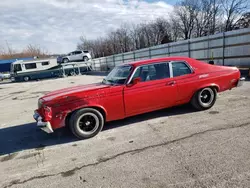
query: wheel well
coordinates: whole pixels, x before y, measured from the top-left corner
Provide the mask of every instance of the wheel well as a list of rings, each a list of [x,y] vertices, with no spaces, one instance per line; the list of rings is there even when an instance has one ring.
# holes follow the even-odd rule
[[[217,93],[219,91],[219,87],[215,85],[211,86],[207,86],[200,88],[197,90],[196,89],[192,96],[190,100],[192,100],[192,99],[196,94],[197,92],[207,87],[209,87],[215,89]]]
[[[213,88],[218,92],[219,91],[219,87],[217,86],[211,86],[211,88]]]
[[[105,123],[106,119],[106,114],[104,110],[102,108],[98,107],[83,107],[85,108],[80,108],[73,111],[67,114],[66,118],[65,119],[65,126],[67,126],[69,122],[70,118],[74,112],[78,111],[78,110],[86,108],[90,108],[94,109],[98,111],[103,115],[104,121]]]

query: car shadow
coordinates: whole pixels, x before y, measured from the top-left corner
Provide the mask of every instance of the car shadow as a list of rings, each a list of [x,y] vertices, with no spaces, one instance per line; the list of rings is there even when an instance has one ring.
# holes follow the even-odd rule
[[[48,146],[58,145],[78,141],[78,139],[72,135],[68,128],[64,128],[56,130],[53,134],[48,134],[37,128],[35,123],[29,123],[27,124],[19,125],[0,129],[0,155],[3,155],[21,151],[23,150],[32,149],[41,150]],[[142,122],[147,120],[156,118],[161,117],[172,116],[194,112],[193,108],[188,105],[180,106],[162,110],[152,112],[120,120],[107,123],[103,129],[103,131],[109,130],[111,129],[129,125],[135,125],[134,123]]]

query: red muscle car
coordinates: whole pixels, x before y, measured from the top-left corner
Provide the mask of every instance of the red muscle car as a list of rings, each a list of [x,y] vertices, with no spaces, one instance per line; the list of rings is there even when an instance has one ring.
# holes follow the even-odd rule
[[[110,121],[122,119],[131,116],[187,103],[191,103],[193,107],[199,110],[205,110],[211,108],[215,103],[217,93],[237,87],[242,86],[244,79],[241,75],[238,69],[234,67],[230,67],[213,65],[190,58],[182,57],[168,57],[146,60],[123,64],[115,67],[101,83],[92,84],[62,89],[47,94],[38,100],[38,109],[35,111],[34,118],[37,122],[37,126],[49,133],[53,132],[54,130],[68,125],[73,134],[81,139],[89,138],[98,134],[102,129],[105,123]]]

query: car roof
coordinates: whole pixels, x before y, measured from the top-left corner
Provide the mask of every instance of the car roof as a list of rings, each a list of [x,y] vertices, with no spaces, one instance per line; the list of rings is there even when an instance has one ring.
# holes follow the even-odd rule
[[[137,67],[138,66],[147,64],[152,63],[164,62],[177,61],[192,61],[196,60],[188,57],[178,56],[174,56],[172,57],[155,58],[145,60],[141,60],[132,62],[125,63],[121,65],[132,65]]]

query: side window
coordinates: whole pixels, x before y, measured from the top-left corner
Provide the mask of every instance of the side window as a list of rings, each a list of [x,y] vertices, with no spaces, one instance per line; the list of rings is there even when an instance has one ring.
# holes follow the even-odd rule
[[[142,82],[153,80],[157,80],[161,79],[168,78],[170,77],[169,68],[168,64],[166,63],[159,63],[155,64],[145,65],[137,69],[133,77],[133,78],[140,77]]]
[[[42,66],[50,65],[49,64],[49,62],[42,62]]]
[[[76,50],[75,55],[81,54],[83,52],[79,51],[77,51]]]
[[[191,70],[186,64],[187,63],[181,62],[173,62],[172,64],[173,72],[173,76],[175,77],[184,75],[189,74],[191,74],[192,71]]]
[[[28,63],[30,64],[25,64],[25,68],[28,69],[33,69],[37,68],[36,63]]]
[[[14,72],[21,71],[22,69],[21,70],[21,65],[19,64],[15,64],[14,67]]]

